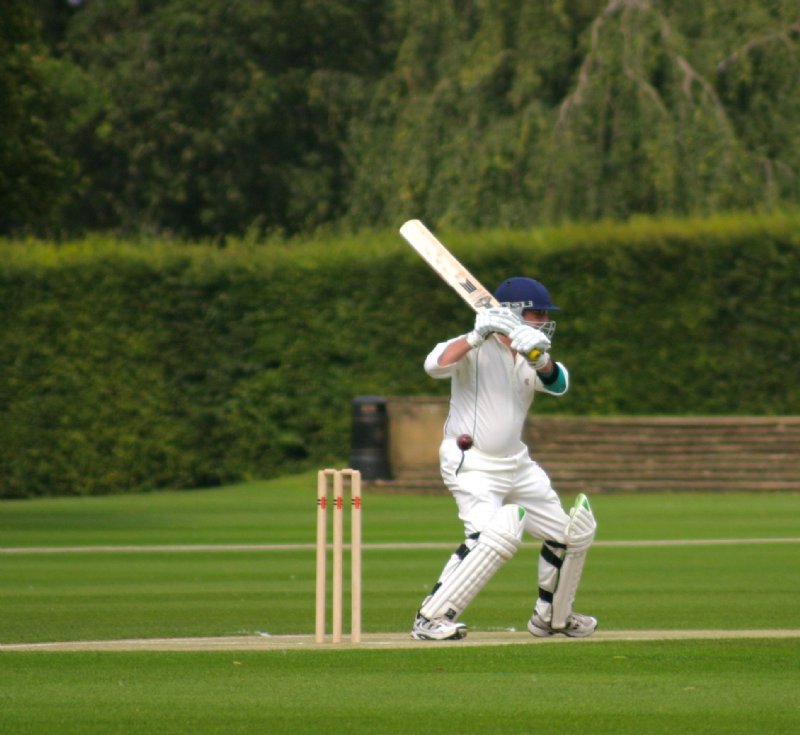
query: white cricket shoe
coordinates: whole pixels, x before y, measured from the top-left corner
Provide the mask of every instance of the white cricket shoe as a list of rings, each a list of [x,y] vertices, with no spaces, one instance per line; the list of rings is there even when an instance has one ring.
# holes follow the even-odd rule
[[[411,633],[411,637],[418,640],[457,640],[466,637],[467,633],[467,627],[464,623],[451,621],[445,618],[440,618],[433,620],[429,620],[418,613],[414,622]]]
[[[535,637],[549,637],[558,634],[562,634],[569,637],[581,638],[590,636],[596,629],[598,622],[594,617],[577,613],[572,613],[567,617],[566,626],[562,629],[555,629],[551,627],[550,623],[546,622],[535,612],[527,624],[528,631]]]

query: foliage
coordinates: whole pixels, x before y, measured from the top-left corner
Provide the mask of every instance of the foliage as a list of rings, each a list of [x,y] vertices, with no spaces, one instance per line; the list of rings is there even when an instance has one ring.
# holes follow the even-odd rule
[[[395,225],[414,215],[442,227],[522,227],[649,215],[700,215],[733,210],[774,211],[800,203],[800,98],[795,91],[800,72],[800,21],[796,1],[579,0],[546,4],[535,0],[357,0],[238,0],[224,4],[210,0],[86,0],[74,6],[34,0],[39,35],[24,4],[6,3],[0,11],[5,38],[0,73],[4,113],[0,146],[2,213],[0,233],[79,234],[97,230],[223,240],[228,235],[312,232],[322,227],[344,231]]]
[[[420,0],[408,3],[398,22],[402,41],[392,74],[382,81],[368,114],[354,121],[347,144],[357,164],[349,215],[355,223],[400,221],[414,215],[435,223],[465,226],[526,225],[660,213],[704,214],[733,209],[757,209],[798,201],[800,156],[798,145],[796,80],[800,74],[800,30],[796,6],[789,3],[662,3],[625,0],[563,4],[492,2],[430,4]]]
[[[0,233],[11,234],[32,229],[47,229],[59,207],[66,165],[51,146],[50,137],[57,127],[52,95],[42,68],[42,49],[37,36],[34,15],[25,3],[4,2],[0,7]]]
[[[446,382],[429,380],[420,365],[435,342],[468,330],[472,319],[462,302],[390,231],[353,239],[329,238],[259,247],[231,239],[225,249],[164,243],[127,243],[96,237],[57,246],[27,241],[3,244],[0,260],[0,495],[83,494],[216,484],[326,463],[349,454],[351,399],[361,394],[398,395],[445,393]],[[568,364],[574,384],[565,399],[537,401],[536,411],[581,414],[790,414],[800,412],[799,346],[786,337],[788,327],[800,319],[800,220],[797,215],[654,221],[567,227],[555,230],[490,230],[469,234],[443,229],[442,238],[489,286],[516,272],[542,277],[563,309],[555,339],[556,357]]]
[[[173,0],[167,3],[142,3],[135,0],[119,0],[114,3],[89,4],[70,24],[64,45],[65,55],[103,89],[104,103],[69,140],[90,184],[73,203],[68,220],[79,228],[121,228],[128,231],[168,231],[191,237],[243,231],[251,227],[295,231],[337,218],[341,210],[343,164],[335,147],[341,123],[369,76],[381,67],[380,33],[376,25],[380,3],[249,1],[223,4],[209,0]],[[74,150],[79,140],[85,140],[86,150]]]

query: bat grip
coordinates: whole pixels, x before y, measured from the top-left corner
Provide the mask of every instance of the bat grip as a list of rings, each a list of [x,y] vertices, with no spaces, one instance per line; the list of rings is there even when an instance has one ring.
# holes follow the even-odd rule
[[[541,351],[537,349],[533,349],[528,355],[527,359],[533,361],[537,360],[542,353]]]

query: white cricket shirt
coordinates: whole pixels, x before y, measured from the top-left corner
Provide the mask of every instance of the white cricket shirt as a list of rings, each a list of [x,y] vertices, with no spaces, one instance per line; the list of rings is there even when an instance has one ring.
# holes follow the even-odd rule
[[[525,418],[537,391],[560,395],[568,389],[569,380],[566,368],[559,362],[559,367],[564,373],[566,387],[562,393],[556,394],[547,389],[531,366],[519,354],[515,355],[493,334],[480,347],[470,350],[459,362],[443,367],[438,365],[438,359],[447,346],[456,338],[437,344],[425,360],[424,368],[431,377],[438,379],[451,378],[451,394],[449,412],[444,428],[444,436],[457,438],[461,433],[472,436],[474,446],[482,452],[499,456],[514,456],[525,446],[521,439]]]

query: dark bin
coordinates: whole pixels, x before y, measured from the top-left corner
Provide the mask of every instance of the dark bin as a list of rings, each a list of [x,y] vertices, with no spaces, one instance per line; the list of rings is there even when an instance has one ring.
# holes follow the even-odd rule
[[[379,396],[358,396],[352,400],[352,427],[350,467],[360,471],[364,480],[384,479],[389,480],[391,476],[388,458],[388,420],[386,399]]]

